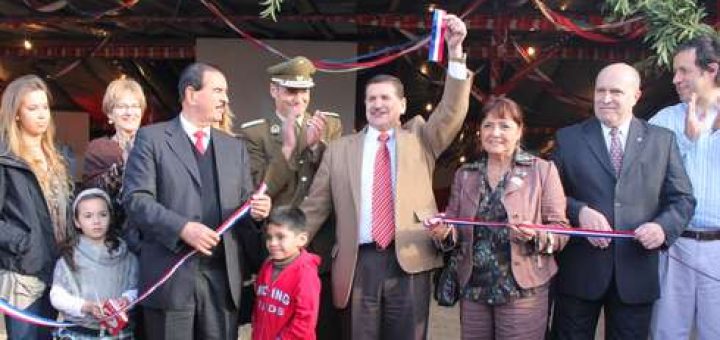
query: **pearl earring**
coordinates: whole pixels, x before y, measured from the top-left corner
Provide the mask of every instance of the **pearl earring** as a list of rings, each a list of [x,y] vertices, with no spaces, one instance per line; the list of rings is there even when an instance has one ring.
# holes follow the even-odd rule
[[[113,125],[114,123],[112,119],[108,119],[108,123],[109,125]]]

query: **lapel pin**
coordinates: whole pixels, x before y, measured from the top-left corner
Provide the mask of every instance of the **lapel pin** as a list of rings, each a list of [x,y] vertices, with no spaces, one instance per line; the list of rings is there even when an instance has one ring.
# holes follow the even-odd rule
[[[274,135],[275,135],[279,134],[280,130],[280,126],[276,124],[273,124],[270,128],[270,133]]]

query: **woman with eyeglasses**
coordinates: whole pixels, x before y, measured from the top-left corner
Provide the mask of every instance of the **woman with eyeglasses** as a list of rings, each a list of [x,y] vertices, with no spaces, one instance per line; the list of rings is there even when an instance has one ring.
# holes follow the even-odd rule
[[[111,136],[100,137],[91,141],[88,146],[86,151],[83,176],[83,188],[96,187],[106,190],[115,200],[121,186],[122,170],[132,147],[135,135],[140,126],[143,113],[147,107],[145,96],[141,87],[136,81],[129,78],[113,80],[108,86],[103,99],[102,106],[103,112],[107,115],[109,124],[114,127],[115,133]]]

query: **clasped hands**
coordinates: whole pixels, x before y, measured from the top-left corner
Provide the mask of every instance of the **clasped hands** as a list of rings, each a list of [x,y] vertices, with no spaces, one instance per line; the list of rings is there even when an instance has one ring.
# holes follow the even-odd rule
[[[316,110],[313,116],[306,122],[305,137],[306,145],[312,148],[316,147],[323,137],[327,122],[325,112]],[[293,151],[297,144],[297,139],[295,127],[298,115],[288,115],[285,119],[282,129],[282,140],[283,138],[282,150],[283,156],[288,160],[290,159]]]

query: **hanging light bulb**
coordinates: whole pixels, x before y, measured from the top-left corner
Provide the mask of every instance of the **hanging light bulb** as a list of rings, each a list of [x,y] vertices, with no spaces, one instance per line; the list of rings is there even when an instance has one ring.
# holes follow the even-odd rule
[[[28,39],[26,37],[23,42],[23,46],[25,50],[30,50],[34,47],[33,46],[32,42]]]
[[[533,57],[535,56],[537,52],[535,47],[531,46],[529,46],[526,50],[528,55],[531,57]]]

